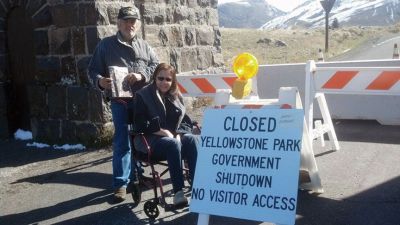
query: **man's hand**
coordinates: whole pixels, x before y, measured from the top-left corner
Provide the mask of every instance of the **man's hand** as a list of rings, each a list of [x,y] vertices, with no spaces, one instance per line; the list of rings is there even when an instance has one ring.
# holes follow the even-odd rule
[[[111,89],[112,80],[109,78],[103,77],[99,79],[99,86],[104,89]]]
[[[132,85],[136,82],[142,80],[142,75],[137,73],[129,73],[126,78],[128,81],[130,85]]]

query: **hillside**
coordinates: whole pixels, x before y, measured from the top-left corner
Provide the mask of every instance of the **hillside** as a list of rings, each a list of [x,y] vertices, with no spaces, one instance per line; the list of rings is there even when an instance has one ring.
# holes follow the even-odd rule
[[[222,49],[226,66],[230,67],[235,56],[243,52],[249,52],[256,56],[260,64],[269,64],[290,63],[305,62],[311,59],[317,60],[319,48],[324,48],[325,42],[325,36],[324,29],[298,29],[286,30],[282,29],[270,30],[238,29],[233,29],[221,28],[222,40]],[[373,41],[382,36],[388,36],[400,33],[400,22],[399,24],[387,27],[348,27],[334,30],[330,30],[329,41],[329,52],[325,57],[325,59],[336,56],[360,45],[367,41]]]
[[[233,28],[258,28],[262,25],[267,21],[285,14],[284,12],[270,5],[263,0],[244,0],[242,1],[223,4],[218,6],[219,22],[220,27]]]
[[[400,0],[360,0],[356,1],[352,0],[336,0],[334,5],[330,13],[330,25],[334,19],[337,19],[341,26],[383,26],[392,25],[400,21]],[[311,0],[307,0],[288,14],[269,20],[261,27],[262,29],[287,28],[297,27],[310,28],[323,27],[325,24],[325,15],[322,7],[319,1]]]

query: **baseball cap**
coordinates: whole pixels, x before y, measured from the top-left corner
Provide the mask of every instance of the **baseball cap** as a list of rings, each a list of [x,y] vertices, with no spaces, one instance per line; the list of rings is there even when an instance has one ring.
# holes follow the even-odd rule
[[[134,5],[133,7],[124,7],[120,8],[118,16],[118,19],[140,19],[140,14],[138,8],[137,9]]]

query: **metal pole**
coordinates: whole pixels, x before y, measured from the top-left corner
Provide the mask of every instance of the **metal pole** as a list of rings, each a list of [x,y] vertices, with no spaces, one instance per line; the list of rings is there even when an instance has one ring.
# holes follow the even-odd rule
[[[325,51],[327,54],[328,50],[328,40],[329,24],[329,12],[325,12]]]
[[[329,23],[329,14],[335,2],[335,0],[321,0],[320,2],[325,12],[325,51],[327,54],[328,50],[328,41]]]

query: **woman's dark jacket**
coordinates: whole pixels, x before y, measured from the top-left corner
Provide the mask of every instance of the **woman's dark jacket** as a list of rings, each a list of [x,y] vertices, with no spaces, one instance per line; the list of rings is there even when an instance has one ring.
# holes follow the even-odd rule
[[[160,128],[169,130],[172,134],[179,133],[191,132],[192,125],[189,117],[185,114],[186,110],[184,105],[182,96],[179,96],[175,99],[171,96],[162,97],[158,92],[155,83],[153,82],[137,92],[136,91],[135,102],[134,125],[136,132],[140,132],[145,134],[150,145],[160,136],[153,135],[153,133],[159,131]],[[135,137],[135,147],[142,151],[142,146],[138,142]]]

